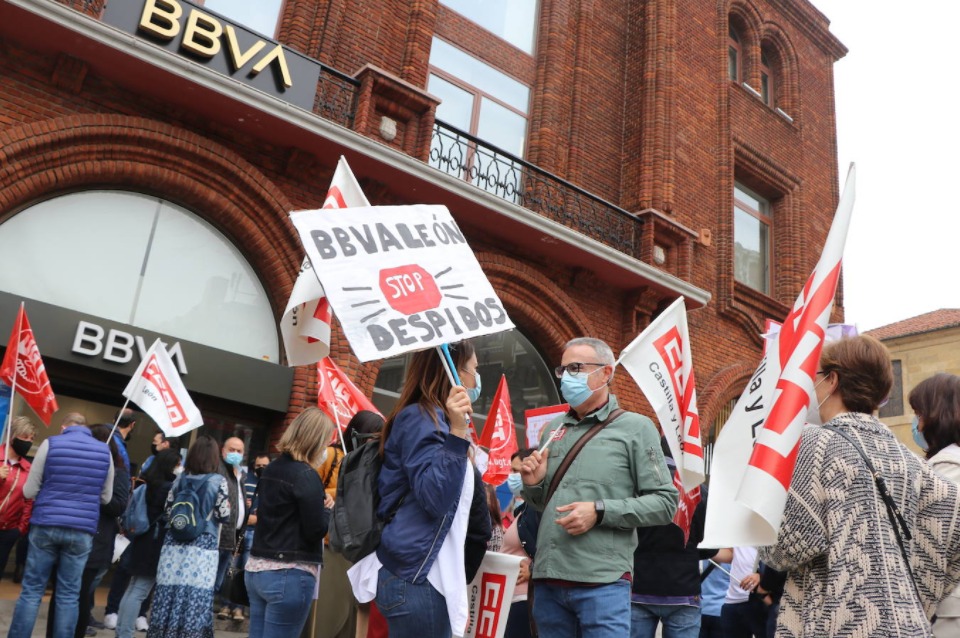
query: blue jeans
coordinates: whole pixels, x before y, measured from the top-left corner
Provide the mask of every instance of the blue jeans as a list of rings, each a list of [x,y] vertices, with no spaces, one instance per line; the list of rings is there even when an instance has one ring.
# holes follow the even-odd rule
[[[5,530],[0,530],[0,580],[1,580],[12,550],[16,546],[20,536],[19,532],[17,528]]]
[[[118,609],[118,617],[116,631],[116,638],[132,638],[135,630],[135,622],[139,614],[141,605],[148,596],[155,582],[155,578],[133,575],[130,579],[127,589],[123,596]]]
[[[445,599],[428,581],[418,585],[402,580],[383,567],[379,570],[376,602],[377,608],[387,621],[390,638],[450,638],[451,634],[450,622]]]
[[[655,638],[658,624],[663,625],[662,638],[699,638],[701,613],[699,608],[688,605],[664,605],[631,603],[631,638]]]
[[[33,525],[29,533],[29,550],[21,587],[21,592],[12,616],[8,638],[28,638],[32,635],[40,603],[53,567],[57,568],[56,590],[57,594],[57,611],[53,630],[55,636],[72,636],[77,622],[80,591],[83,571],[92,546],[93,534],[69,528]]]
[[[630,601],[630,582],[622,579],[610,584],[593,586],[564,586],[535,582],[534,615],[539,634],[551,638],[576,638],[579,634],[583,638],[623,638],[630,635],[631,618]]]
[[[286,638],[299,635],[308,617],[317,579],[302,569],[289,569],[258,572],[245,572],[245,579],[250,601],[250,619],[249,634],[250,638]]]

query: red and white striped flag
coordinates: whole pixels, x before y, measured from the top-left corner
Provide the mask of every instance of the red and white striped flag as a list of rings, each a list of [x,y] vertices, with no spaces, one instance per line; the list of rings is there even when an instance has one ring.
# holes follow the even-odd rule
[[[703,547],[758,546],[773,544],[776,540],[798,451],[800,434],[805,422],[827,327],[840,277],[843,252],[855,197],[856,170],[851,164],[843,193],[819,261],[777,334],[768,336],[763,359],[734,408],[715,443]]]
[[[332,316],[330,306],[322,286],[312,268],[309,259],[305,258],[280,323],[281,332],[289,366],[314,364],[329,354],[330,335]],[[345,159],[341,157],[335,170],[327,196],[322,208],[342,208],[365,207],[369,205]]]
[[[366,410],[378,413],[380,412],[340,368],[329,357],[325,357],[317,362],[318,406],[339,425],[341,430],[345,429],[352,417],[362,410]]]
[[[123,396],[134,403],[153,419],[167,437],[179,437],[203,424],[201,413],[190,397],[166,349],[158,338],[145,354],[140,365],[123,392]]]
[[[22,302],[0,367],[0,381],[12,387],[33,409],[46,425],[50,424],[51,417],[59,408],[48,377],[31,327]]]

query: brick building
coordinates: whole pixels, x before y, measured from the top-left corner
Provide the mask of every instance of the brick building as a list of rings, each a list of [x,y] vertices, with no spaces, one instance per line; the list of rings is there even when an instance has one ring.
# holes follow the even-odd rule
[[[315,401],[315,371],[286,368],[276,329],[304,255],[287,212],[321,205],[339,155],[346,157],[372,204],[440,203],[449,207],[518,329],[480,343],[481,370],[489,387],[505,371],[516,411],[558,400],[551,372],[564,342],[573,336],[596,335],[619,351],[663,308],[682,294],[687,301],[703,424],[719,420],[757,365],[763,320],[783,317],[818,258],[839,196],[832,65],[847,52],[807,0],[645,0],[501,0],[482,4],[463,0],[210,0],[1,0],[0,5],[0,246],[8,264],[0,278],[0,331],[10,329],[16,305],[24,297],[61,406],[109,419],[142,348],[158,336],[174,346],[184,378],[215,436],[239,432],[255,447],[275,437],[291,414]],[[402,360],[360,365],[338,331],[332,355],[379,404],[387,407],[402,375]],[[628,406],[642,406],[639,390],[621,374],[614,389]],[[145,453],[146,431],[134,450]]]
[[[919,454],[920,450],[913,441],[911,427],[914,414],[908,400],[910,392],[922,381],[938,373],[960,374],[960,359],[957,348],[960,343],[960,309],[951,308],[933,311],[876,328],[866,333],[880,340],[889,350],[893,364],[894,384],[889,401],[879,411],[880,418],[895,433],[899,440]]]

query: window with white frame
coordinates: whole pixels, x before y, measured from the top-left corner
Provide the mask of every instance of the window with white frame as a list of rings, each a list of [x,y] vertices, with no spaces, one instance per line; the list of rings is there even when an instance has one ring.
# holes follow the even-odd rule
[[[527,53],[533,53],[536,30],[538,0],[440,0],[440,3],[448,7]]]
[[[284,0],[198,0],[199,4],[233,21],[270,38],[275,38]]]
[[[764,294],[770,294],[771,264],[770,238],[772,221],[770,202],[737,182],[734,189],[734,275],[736,280]]]

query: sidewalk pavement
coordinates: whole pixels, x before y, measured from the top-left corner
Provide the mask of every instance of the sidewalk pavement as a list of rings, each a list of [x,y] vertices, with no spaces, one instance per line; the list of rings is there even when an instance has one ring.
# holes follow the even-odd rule
[[[6,636],[8,631],[14,608],[21,587],[13,583],[6,574],[4,580],[0,581],[0,636]],[[248,634],[247,627],[247,621],[240,622],[215,619],[215,638],[246,638]],[[49,596],[44,596],[32,638],[44,638],[46,629],[47,607]],[[105,585],[97,589],[95,596],[95,603],[94,616],[99,620],[103,620],[103,610],[109,588]],[[98,630],[97,638],[114,638],[115,634],[114,630]],[[145,636],[145,632],[136,632],[136,636]]]

